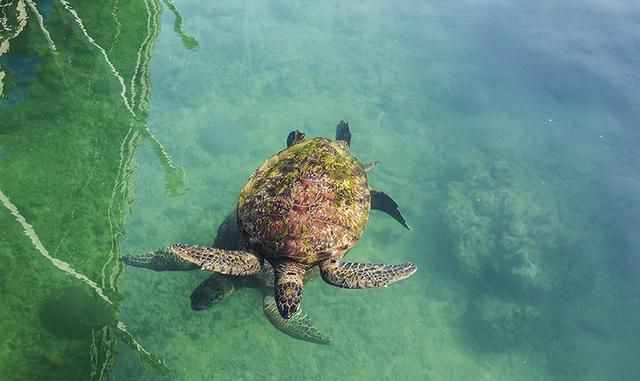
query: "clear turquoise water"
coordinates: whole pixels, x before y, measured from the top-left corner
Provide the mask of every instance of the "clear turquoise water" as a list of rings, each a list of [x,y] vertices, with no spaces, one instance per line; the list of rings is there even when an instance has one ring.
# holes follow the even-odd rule
[[[451,2],[387,2],[199,1],[82,2],[2,1],[0,73],[0,292],[0,374],[7,380],[161,380],[347,379],[510,380],[637,380],[640,330],[640,233],[639,119],[640,7],[631,1]],[[380,212],[373,212],[365,235],[347,257],[354,261],[414,262],[420,269],[415,276],[384,289],[342,290],[317,281],[307,284],[303,308],[332,340],[328,347],[291,339],[274,328],[262,313],[260,293],[246,288],[213,309],[195,312],[189,306],[189,293],[209,274],[199,271],[162,273],[122,266],[119,257],[179,242],[208,244],[252,171],[263,160],[283,147],[288,131],[301,128],[309,136],[333,136],[335,125],[341,118],[352,123],[354,154],[364,161],[381,160],[370,174],[370,185],[395,196],[412,228],[409,233]]]

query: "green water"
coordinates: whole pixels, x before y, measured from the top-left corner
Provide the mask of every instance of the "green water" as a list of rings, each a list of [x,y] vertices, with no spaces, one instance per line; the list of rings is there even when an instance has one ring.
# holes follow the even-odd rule
[[[134,2],[42,1],[1,0],[0,7],[0,369],[3,380],[255,380],[261,379],[498,380],[637,380],[640,330],[640,247],[639,74],[640,7],[631,1],[452,2],[448,1],[344,2],[146,0]],[[413,262],[420,268],[414,276],[384,289],[344,290],[316,281],[306,285],[303,309],[332,341],[328,347],[296,340],[275,329],[264,316],[259,292],[243,289],[213,309],[191,311],[189,293],[210,274],[203,272],[159,272],[123,266],[119,257],[179,242],[209,244],[249,175],[264,159],[283,148],[289,131],[300,128],[309,136],[333,136],[337,121],[349,120],[353,133],[352,151],[360,160],[382,162],[368,174],[371,187],[393,194],[413,230],[407,231],[383,213],[373,211],[365,234],[348,256],[351,261]]]

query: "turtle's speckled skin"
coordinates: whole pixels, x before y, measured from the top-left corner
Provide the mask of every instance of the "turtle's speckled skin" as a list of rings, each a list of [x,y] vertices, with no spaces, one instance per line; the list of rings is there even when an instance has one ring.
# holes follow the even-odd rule
[[[251,176],[240,195],[238,205],[238,222],[250,245],[258,250],[266,259],[273,260],[281,259],[294,261],[306,269],[329,258],[339,260],[361,237],[367,223],[370,210],[370,192],[364,167],[350,155],[348,147],[343,141],[334,142],[325,138],[315,138],[294,145],[278,153],[263,163]]]

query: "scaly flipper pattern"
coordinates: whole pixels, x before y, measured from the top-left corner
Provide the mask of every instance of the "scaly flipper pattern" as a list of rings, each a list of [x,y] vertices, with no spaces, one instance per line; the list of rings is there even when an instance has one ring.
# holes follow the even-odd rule
[[[182,258],[169,250],[169,248],[162,248],[152,252],[134,255],[124,255],[122,259],[124,263],[131,266],[147,268],[157,271],[180,271],[195,270],[199,268],[198,266]]]
[[[188,261],[194,263],[203,269],[212,271],[227,275],[249,275],[257,273],[261,269],[263,260],[250,251],[242,250],[236,251],[181,244],[175,244],[170,247],[171,251]]]
[[[343,288],[363,288],[384,287],[392,283],[406,278],[415,273],[416,267],[410,263],[395,265],[360,263],[340,263],[329,260],[319,264],[321,275],[324,281],[335,286]]]
[[[300,310],[288,319],[284,319],[280,314],[275,303],[273,295],[269,294],[264,297],[263,302],[264,313],[275,327],[289,336],[311,342],[322,344],[330,344],[330,338],[322,334],[314,325],[310,318]]]
[[[274,296],[277,308],[284,319],[289,319],[299,310],[303,294],[303,286],[305,270],[297,263],[289,261],[285,261],[278,263],[272,263],[275,275],[274,290]]]

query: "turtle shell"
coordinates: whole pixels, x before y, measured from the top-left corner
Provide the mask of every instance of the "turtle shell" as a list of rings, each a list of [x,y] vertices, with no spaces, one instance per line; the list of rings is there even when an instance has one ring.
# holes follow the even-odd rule
[[[365,171],[359,162],[351,156],[346,145],[323,138],[315,138],[294,145],[269,158],[252,174],[240,195],[238,203],[238,222],[249,243],[261,255],[268,259],[286,258],[310,266],[329,258],[340,257],[349,250],[362,235],[368,219],[370,208],[370,194]]]

